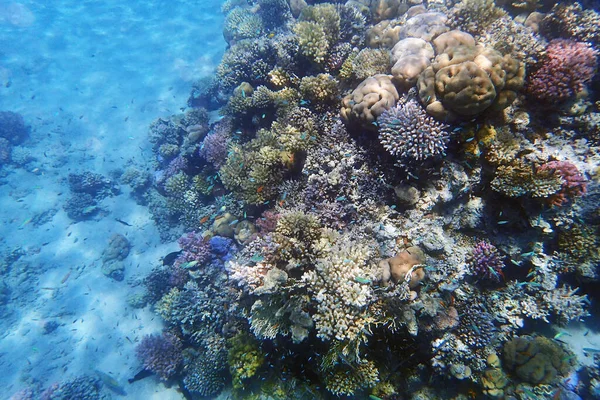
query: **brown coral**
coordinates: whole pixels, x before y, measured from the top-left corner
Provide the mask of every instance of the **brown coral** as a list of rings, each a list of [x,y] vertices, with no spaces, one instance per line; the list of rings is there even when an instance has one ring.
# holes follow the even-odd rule
[[[372,124],[378,116],[395,105],[399,98],[398,92],[391,79],[393,76],[380,74],[368,78],[361,83],[352,93],[344,97],[342,101],[341,118],[347,123],[354,121],[365,124]]]
[[[379,264],[382,270],[382,281],[385,285],[389,282],[390,278],[397,282],[403,282],[407,274],[412,268],[425,262],[425,254],[419,247],[413,246],[403,251],[394,257],[382,260]],[[417,268],[413,270],[410,279],[409,286],[411,289],[417,287],[425,275],[424,268]]]

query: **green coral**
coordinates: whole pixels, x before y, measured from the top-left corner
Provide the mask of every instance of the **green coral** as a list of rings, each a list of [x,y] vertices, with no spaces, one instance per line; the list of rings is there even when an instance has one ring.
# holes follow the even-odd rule
[[[339,82],[329,74],[319,74],[316,76],[309,76],[302,78],[299,89],[302,99],[318,104],[333,104],[339,102],[339,91],[338,86]]]
[[[287,211],[278,219],[273,240],[278,244],[278,257],[290,267],[299,267],[305,265],[315,258],[316,254],[315,246],[316,242],[321,238],[321,224],[318,218],[313,214],[309,214],[298,211]]]
[[[246,333],[240,333],[227,340],[227,344],[228,352],[227,359],[229,366],[229,370],[231,374],[234,389],[244,389],[247,380],[255,376],[265,362],[265,357],[259,346],[259,343],[251,336]]]
[[[315,22],[301,21],[294,26],[294,32],[297,36],[298,41],[302,54],[317,64],[323,64],[328,52],[330,44],[322,27]]]
[[[351,66],[352,70],[352,75],[358,80],[363,80],[371,76],[379,74],[385,74],[389,73],[390,54],[387,50],[377,49],[362,49],[356,56],[352,58]]]
[[[299,19],[301,21],[308,21],[313,22],[322,28],[330,44],[333,44],[339,40],[340,34],[340,26],[341,20],[340,15],[335,5],[328,3],[325,3],[307,7],[303,9]]]
[[[337,396],[351,396],[357,391],[375,387],[379,381],[379,372],[374,363],[368,360],[361,360],[355,365],[339,364],[331,371],[327,371],[325,378],[325,384],[328,391]]]

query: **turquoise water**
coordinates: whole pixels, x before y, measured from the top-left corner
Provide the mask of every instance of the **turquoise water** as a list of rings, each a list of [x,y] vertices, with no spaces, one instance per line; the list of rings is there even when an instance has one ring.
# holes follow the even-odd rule
[[[6,399],[347,399],[600,399],[600,333],[598,329],[599,229],[600,11],[594,2],[568,3],[467,0],[425,2],[371,1],[325,2],[274,0],[220,2],[0,1],[0,386]]]

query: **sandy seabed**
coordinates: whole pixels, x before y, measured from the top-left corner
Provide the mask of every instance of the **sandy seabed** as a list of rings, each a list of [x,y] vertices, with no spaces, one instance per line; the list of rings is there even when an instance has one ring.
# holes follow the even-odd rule
[[[185,106],[193,81],[213,73],[225,48],[221,32],[222,20],[219,1],[124,1],[49,0],[14,2],[0,0],[0,110],[20,113],[31,127],[31,136],[22,146],[35,158],[24,168],[9,167],[0,182],[0,251],[4,253],[19,248],[22,255],[9,272],[10,301],[0,313],[0,386],[5,397],[34,382],[45,386],[99,370],[115,378],[132,399],[173,399],[182,397],[152,377],[129,385],[126,381],[141,369],[134,353],[135,345],[144,335],[161,331],[161,324],[150,309],[134,310],[127,304],[127,297],[141,288],[132,285],[159,263],[160,257],[177,248],[176,244],[163,245],[146,208],[136,204],[125,186],[117,196],[106,198],[101,205],[103,212],[89,221],[74,223],[62,209],[68,193],[67,174],[89,171],[107,176],[113,171],[131,165],[143,166],[151,157],[147,134],[148,126],[156,118],[177,113]],[[124,235],[133,246],[125,262],[125,278],[121,283],[108,278],[100,271],[102,252],[115,232]],[[44,334],[44,324],[50,320],[58,322],[60,326],[50,334]],[[128,222],[131,226],[117,223],[115,217]]]

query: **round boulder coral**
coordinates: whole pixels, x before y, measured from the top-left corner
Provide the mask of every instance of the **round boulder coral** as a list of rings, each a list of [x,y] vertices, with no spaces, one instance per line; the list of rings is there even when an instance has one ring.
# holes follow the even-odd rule
[[[398,92],[391,79],[391,75],[378,74],[364,80],[353,92],[342,99],[341,116],[345,123],[353,122],[357,122],[365,124],[372,124],[382,113],[395,105],[399,98]]]
[[[412,87],[416,82],[418,77],[424,69],[429,66],[434,55],[434,51],[431,44],[422,39],[416,38],[407,38],[396,43],[392,50],[391,60],[393,64],[392,70],[393,80],[399,87]]]
[[[488,110],[500,110],[510,105],[516,97],[516,92],[524,85],[525,65],[509,55],[503,55],[493,49],[475,45],[471,36],[463,32],[457,31],[451,31],[439,36],[434,43],[437,55],[430,65],[420,74],[417,84],[420,99],[425,105],[428,113],[438,119],[457,119],[461,117],[471,117]]]

